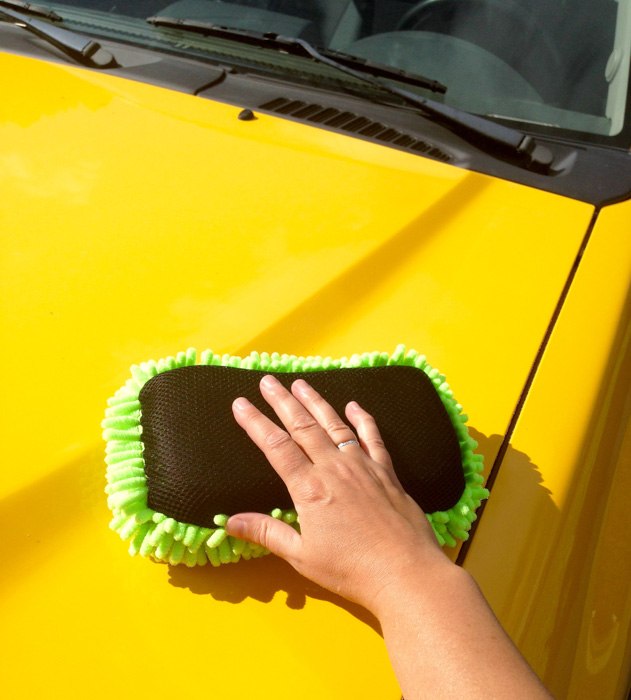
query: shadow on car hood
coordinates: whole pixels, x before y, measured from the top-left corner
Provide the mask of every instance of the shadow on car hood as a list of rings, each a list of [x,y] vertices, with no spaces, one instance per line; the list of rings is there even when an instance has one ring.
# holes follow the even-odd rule
[[[592,216],[591,206],[355,139],[265,115],[241,122],[240,108],[86,71],[2,54],[3,100],[0,109],[0,220],[3,232],[2,289],[5,454],[0,487],[0,518],[7,541],[1,580],[5,646],[3,678],[10,697],[35,695],[78,697],[97,684],[103,693],[166,693],[201,689],[236,699],[268,698],[289,690],[303,698],[398,698],[398,692],[376,624],[367,614],[309,583],[274,557],[213,569],[186,570],[129,558],[122,543],[107,529],[100,424],[106,398],[124,381],[131,363],[165,356],[192,346],[238,355],[254,350],[337,356],[373,350],[392,351],[399,342],[417,349],[445,374],[479,438],[488,465],[493,461]]]

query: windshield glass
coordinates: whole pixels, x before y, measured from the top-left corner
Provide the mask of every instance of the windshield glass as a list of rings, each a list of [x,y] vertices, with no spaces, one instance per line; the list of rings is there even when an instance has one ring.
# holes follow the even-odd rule
[[[358,0],[181,0],[171,3],[158,0],[70,0],[64,3],[40,2],[40,6],[52,7],[64,20],[64,26],[99,36],[222,62],[249,65],[295,76],[304,63],[304,76],[314,81],[331,74],[330,67],[313,65],[312,59],[267,51],[263,62],[250,45],[148,23],[150,17],[191,20],[262,33],[270,32],[301,38],[321,48],[334,50],[435,79],[447,87],[446,94],[437,98],[457,108],[499,119],[533,130],[574,140],[593,141],[629,148],[629,71],[631,48],[631,0]]]

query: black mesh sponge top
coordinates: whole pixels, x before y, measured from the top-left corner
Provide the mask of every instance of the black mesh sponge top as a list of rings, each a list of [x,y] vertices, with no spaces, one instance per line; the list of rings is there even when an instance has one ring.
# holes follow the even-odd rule
[[[140,393],[145,464],[149,507],[183,522],[211,528],[215,514],[249,511],[268,512],[274,508],[292,508],[292,502],[284,484],[259,450],[235,421],[230,406],[237,396],[245,396],[273,421],[281,423],[261,396],[258,387],[260,380],[267,372],[226,367],[195,365],[160,373],[147,382]],[[408,492],[427,513],[450,509],[459,499],[465,486],[458,440],[450,419],[432,383],[422,370],[406,366],[387,366],[368,368],[350,368],[297,373],[273,373],[287,388],[297,378],[305,378],[344,418],[344,406],[353,399],[374,416],[393,461],[397,475]]]

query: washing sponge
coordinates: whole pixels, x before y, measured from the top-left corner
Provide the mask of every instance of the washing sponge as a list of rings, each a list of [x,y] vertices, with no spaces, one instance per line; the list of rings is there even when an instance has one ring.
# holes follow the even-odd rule
[[[224,528],[230,513],[248,511],[266,512],[300,529],[286,486],[260,452],[235,423],[230,406],[236,396],[245,396],[274,421],[279,421],[261,397],[257,386],[263,374],[272,373],[288,387],[298,376],[307,379],[342,416],[345,403],[354,399],[375,417],[403,487],[424,509],[440,544],[454,546],[457,539],[466,540],[478,506],[489,495],[482,485],[482,457],[474,452],[477,445],[467,432],[464,416],[443,376],[415,351],[399,346],[393,354],[373,352],[340,359],[257,353],[244,358],[204,351],[197,365],[197,352],[192,349],[173,357],[132,366],[130,379],[109,401],[103,426],[106,449],[108,504],[114,515],[110,526],[129,543],[129,552],[172,564],[201,565],[210,562],[213,566],[260,556],[268,552],[261,547],[227,535]]]

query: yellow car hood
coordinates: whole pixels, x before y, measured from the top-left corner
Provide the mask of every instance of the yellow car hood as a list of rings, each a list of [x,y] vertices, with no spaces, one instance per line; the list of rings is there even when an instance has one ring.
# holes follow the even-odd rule
[[[252,121],[238,120],[240,108],[79,69],[1,54],[3,98],[0,104],[0,203],[3,358],[3,465],[0,477],[0,518],[5,546],[0,582],[3,632],[2,681],[5,697],[165,696],[182,688],[234,699],[271,698],[286,692],[301,698],[399,698],[377,626],[364,612],[307,582],[274,557],[213,569],[167,567],[127,556],[125,545],[107,528],[100,424],[105,401],[125,380],[130,364],[196,346],[237,355],[255,350],[338,356],[406,344],[426,354],[447,376],[490,466],[512,415],[592,216],[588,205],[331,132],[260,114]]]

